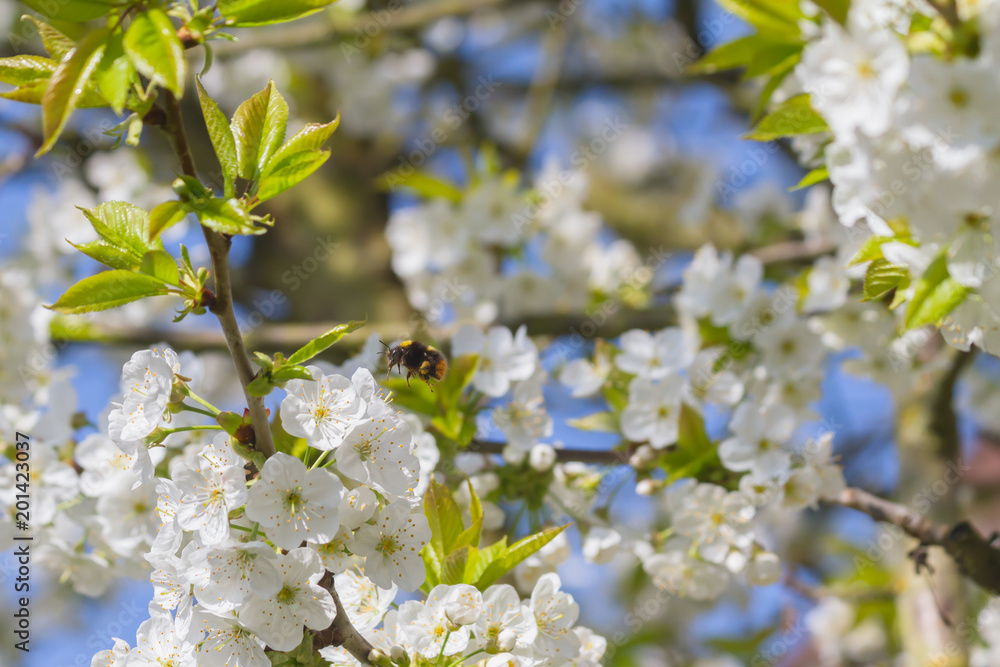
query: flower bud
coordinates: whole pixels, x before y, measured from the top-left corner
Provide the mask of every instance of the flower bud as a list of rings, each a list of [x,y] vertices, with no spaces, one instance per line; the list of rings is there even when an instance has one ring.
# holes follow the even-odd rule
[[[520,658],[510,653],[502,653],[494,656],[485,661],[485,667],[518,667],[522,664]]]
[[[369,662],[378,667],[393,667],[388,655],[379,649],[374,649],[369,653],[368,658]]]
[[[339,507],[341,524],[353,530],[357,529],[374,515],[377,504],[377,500],[373,491],[365,486],[360,486],[347,493],[342,499]]]
[[[643,496],[649,496],[653,495],[661,489],[662,483],[656,480],[650,479],[643,479],[638,482],[636,486],[636,494]]]
[[[504,652],[508,652],[513,650],[516,644],[516,635],[511,629],[507,628],[500,632],[496,639],[496,647],[498,651]]]
[[[629,460],[630,465],[636,468],[645,468],[649,466],[655,461],[658,454],[653,448],[646,444],[643,444],[638,447],[632,455]]]
[[[508,444],[502,450],[501,454],[505,462],[514,465],[519,465],[524,462],[526,455],[525,451]]]
[[[529,459],[529,465],[535,470],[539,472],[544,472],[550,469],[556,461],[556,451],[551,445],[543,443],[538,443],[530,450]]]
[[[599,526],[590,530],[583,541],[583,556],[589,562],[597,564],[604,564],[610,562],[617,553],[621,541],[621,537],[618,532],[610,528]]]
[[[476,622],[482,614],[483,601],[482,595],[475,587],[465,584],[460,584],[451,587],[445,600],[444,608],[446,619],[458,626],[470,625]]]
[[[765,551],[761,551],[755,555],[746,568],[746,578],[748,583],[755,586],[765,586],[774,584],[780,581],[782,572],[779,558],[775,554]]]
[[[407,667],[410,663],[410,659],[404,648],[399,645],[393,645],[390,650],[390,658],[394,664],[400,667]]]
[[[155,445],[161,443],[168,435],[163,427],[156,427],[151,433],[144,438],[144,441],[147,446]]]

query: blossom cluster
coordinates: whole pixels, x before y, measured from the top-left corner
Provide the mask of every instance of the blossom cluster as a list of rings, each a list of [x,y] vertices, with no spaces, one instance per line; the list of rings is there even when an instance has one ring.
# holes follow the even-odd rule
[[[941,334],[949,344],[967,351],[971,344],[996,355],[1000,349],[1000,282],[997,278],[996,213],[1000,204],[994,184],[998,168],[996,148],[1000,134],[993,110],[1000,91],[996,67],[999,55],[1000,7],[995,3],[958,3],[958,19],[977,32],[974,48],[936,48],[931,32],[922,32],[922,21],[937,20],[935,8],[883,2],[853,2],[844,25],[828,17],[802,22],[807,40],[800,62],[778,93],[786,97],[804,92],[830,128],[827,132],[800,138],[796,142],[803,160],[825,163],[833,188],[831,201],[841,223],[849,230],[844,242],[855,250],[865,242],[880,250],[858,258],[902,269],[909,279],[900,279],[895,301],[897,305],[927,296],[918,278],[925,276],[936,288],[947,275],[939,296],[944,310]]]
[[[813,316],[843,305],[849,283],[830,261],[819,263],[811,270],[828,274],[816,282],[811,303],[801,305],[798,291],[788,286],[771,287],[764,282],[762,262],[750,255],[734,258],[705,245],[685,271],[676,300],[680,324],[653,333],[636,329],[623,334],[616,345],[599,345],[593,358],[576,359],[563,366],[559,378],[577,396],[621,396],[617,420],[622,437],[636,445],[631,461],[640,474],[637,491],[649,495],[663,488],[672,523],[669,538],[630,543],[655,582],[677,594],[697,598],[715,597],[726,588],[729,574],[743,573],[750,583],[772,583],[781,575],[777,560],[755,537],[753,521],[761,509],[772,505],[796,510],[816,505],[820,499],[835,499],[844,486],[843,473],[832,459],[832,432],[796,445],[798,429],[818,417],[811,406],[819,397],[824,362],[829,348]],[[724,412],[728,434],[717,446],[719,464],[739,481],[735,490],[690,479],[678,484],[677,475],[665,481],[652,475],[661,457],[689,445],[685,413],[703,416],[710,405]],[[700,461],[717,450],[703,440],[693,459],[680,466],[696,479]],[[590,541],[595,552],[609,536],[601,531]]]
[[[572,595],[562,590],[560,577],[552,572],[540,577],[533,587],[529,599],[523,600],[512,585],[495,584],[483,591],[466,584],[434,586],[423,600],[409,600],[390,610],[396,591],[378,588],[363,575],[350,570],[335,577],[338,591],[346,591],[345,607],[352,624],[368,638],[376,649],[389,656],[410,655],[435,660],[445,656],[450,664],[484,664],[488,667],[531,667],[535,665],[589,667],[601,664],[607,640],[578,624],[579,608]],[[354,667],[361,664],[341,647],[327,647],[319,653],[335,667]]]
[[[486,173],[479,176],[457,202],[438,196],[418,205],[399,209],[390,218],[385,234],[393,250],[392,268],[405,283],[410,303],[434,322],[450,317],[487,324],[501,316],[507,318],[550,312],[581,312],[596,299],[605,299],[624,287],[643,289],[646,283],[634,277],[641,261],[633,244],[620,238],[607,244],[600,236],[604,225],[600,214],[582,208],[588,181],[582,172],[561,169],[552,161],[538,175],[533,192],[520,187],[515,174]]]

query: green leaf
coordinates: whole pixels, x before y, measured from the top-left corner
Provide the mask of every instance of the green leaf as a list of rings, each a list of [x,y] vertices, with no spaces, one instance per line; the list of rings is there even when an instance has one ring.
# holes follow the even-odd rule
[[[83,313],[103,310],[135,301],[145,297],[163,295],[167,294],[167,287],[161,280],[145,274],[122,270],[109,270],[84,279],[69,288],[50,309],[66,314]]]
[[[234,196],[233,185],[239,172],[239,165],[235,140],[225,115],[205,90],[199,78],[196,78],[196,85],[201,107],[211,141],[223,172],[227,196]]]
[[[287,104],[274,85],[272,80],[265,88],[240,105],[234,115],[230,126],[235,142],[238,166],[238,176],[250,181],[256,181],[261,171],[278,149],[284,137],[288,114]]]
[[[461,202],[463,194],[461,189],[451,183],[421,171],[415,171],[403,177],[396,172],[388,172],[383,178],[383,184],[386,189],[393,190],[397,187],[401,186],[413,189],[424,198],[444,198],[456,203]]]
[[[136,14],[125,35],[124,48],[137,71],[158,85],[166,88],[179,98],[183,96],[186,67],[184,48],[168,15],[160,9],[151,8]]]
[[[727,70],[747,66],[755,54],[765,44],[773,43],[773,41],[759,34],[753,34],[721,45],[714,49],[688,68],[689,72],[693,74],[708,74],[723,70]]]
[[[797,4],[786,0],[719,0],[719,4],[726,10],[754,26],[762,33],[787,38],[795,38],[801,33],[797,22],[803,16]]]
[[[209,198],[204,200],[198,200],[197,205],[191,204],[202,225],[217,232],[232,235],[258,235],[267,231],[265,227],[256,225],[238,199]]]
[[[507,545],[506,536],[502,536],[500,540],[489,546],[482,549],[471,548],[469,562],[466,568],[466,578],[463,583],[475,585],[490,564],[491,564],[507,550]]]
[[[170,254],[163,250],[158,249],[147,252],[143,257],[139,270],[143,273],[157,278],[168,284],[179,286],[180,282],[179,271],[175,260]]]
[[[884,258],[881,247],[883,243],[895,240],[893,237],[877,236],[873,236],[866,240],[850,261],[848,266],[854,266],[862,263]]]
[[[458,432],[456,440],[462,447],[469,445],[478,431],[478,426],[476,422],[474,414],[465,414]]]
[[[361,321],[352,321],[337,326],[318,337],[310,341],[296,351],[288,358],[287,363],[293,365],[301,364],[311,359],[324,351],[337,342],[344,336],[366,325],[366,320]]]
[[[866,271],[863,286],[864,300],[868,301],[878,299],[884,296],[893,289],[905,289],[910,283],[909,271],[905,266],[893,264],[883,258],[879,257],[871,262]]]
[[[108,13],[113,5],[113,0],[59,0],[54,2],[50,0],[24,0],[24,4],[48,19],[72,22],[83,22],[98,18]]]
[[[121,250],[100,240],[82,244],[77,244],[70,242],[76,249],[95,260],[111,268],[117,269],[128,270],[135,268],[134,257],[129,253]]]
[[[295,154],[283,160],[273,169],[262,175],[257,195],[259,201],[265,201],[289,189],[306,178],[319,168],[330,157],[330,152],[326,150],[313,150]]]
[[[478,367],[479,357],[475,354],[468,354],[452,359],[450,366],[445,377],[437,386],[435,390],[439,397],[440,405],[449,410],[458,406],[465,389],[469,386]]]
[[[567,420],[568,425],[581,430],[615,433],[620,432],[619,418],[616,413],[608,411],[603,411],[588,415],[584,417],[575,419]]]
[[[424,496],[424,510],[427,517],[431,531],[431,542],[434,546],[435,553],[446,556],[452,552],[463,529],[461,512],[449,489],[433,479]]]
[[[257,397],[263,397],[268,395],[276,388],[272,381],[270,376],[265,372],[260,372],[247,386],[247,393],[252,396]]]
[[[27,55],[19,55],[10,57],[0,58],[0,82],[19,86],[40,81],[47,81],[55,71],[59,64],[56,60],[39,56]]]
[[[52,74],[42,96],[43,135],[45,139],[42,145],[36,153],[36,157],[43,155],[51,149],[61,133],[69,117],[83,94],[86,85],[100,61],[104,51],[108,29],[103,29],[92,32],[82,39],[63,59]]]
[[[183,202],[176,200],[171,200],[157,205],[150,213],[147,234],[147,238],[149,242],[153,242],[165,231],[181,220],[186,216],[188,211]]]
[[[755,121],[761,118],[769,103],[774,93],[787,77],[792,72],[799,60],[799,56],[787,58],[782,64],[774,68],[770,76],[762,89],[751,115],[752,120]]]
[[[713,448],[713,444],[707,435],[703,419],[695,409],[685,403],[681,407],[678,431],[678,446],[695,452],[701,452]]]
[[[615,412],[621,412],[628,404],[628,393],[620,387],[612,385],[607,385],[602,389],[602,393],[605,399]]]
[[[276,450],[300,458],[308,448],[305,438],[298,437],[290,435],[283,427],[281,421],[280,410],[272,421],[271,429],[275,444]]]
[[[48,82],[44,80],[35,83],[24,85],[8,91],[0,92],[0,97],[13,101],[39,105],[42,104],[42,99]]]
[[[132,267],[137,267],[141,262],[143,257],[148,251],[160,248],[161,244],[157,241],[149,241],[149,216],[146,211],[128,202],[112,201],[103,203],[92,209],[81,209],[99,236],[110,245],[119,249],[128,254],[133,260]]]
[[[432,543],[427,543],[420,553],[423,562],[424,560],[426,577],[424,583],[420,586],[424,592],[428,592],[435,586],[441,583],[441,573],[443,562],[443,558],[436,552]]]
[[[759,141],[768,141],[787,136],[816,133],[828,130],[828,126],[821,116],[811,107],[808,94],[800,94],[789,99],[782,103],[760,121],[753,131],[743,138]]]
[[[444,559],[441,566],[441,583],[452,585],[464,583],[467,564],[468,564],[471,550],[469,546],[465,545],[449,553]]]
[[[339,126],[340,118],[339,113],[334,120],[325,124],[312,123],[308,124],[283,144],[273,157],[266,169],[265,173],[270,171],[283,161],[299,153],[320,149]]]
[[[829,176],[827,168],[825,166],[813,169],[809,172],[799,181],[797,185],[791,188],[790,191],[795,191],[806,188],[826,180],[830,177]]]
[[[228,411],[222,411],[216,418],[216,420],[221,427],[230,435],[235,435],[238,428],[242,426],[245,423],[243,418],[239,413]]]
[[[481,536],[482,526],[484,516],[481,503],[471,482],[466,480],[470,494],[471,499],[470,508],[471,524],[460,533],[456,541],[456,548],[461,548],[466,546],[470,546],[474,548],[478,547]]]
[[[30,15],[26,15],[21,18],[30,22],[36,27],[44,47],[51,57],[58,61],[62,59],[75,45],[74,41],[57,29],[50,25]]]
[[[235,27],[247,27],[265,25],[290,21],[300,18],[318,11],[334,2],[336,0],[283,0],[279,3],[272,0],[219,0],[218,5],[219,12],[228,19],[228,24]]]
[[[283,365],[275,370],[272,375],[274,382],[279,386],[283,387],[286,382],[293,379],[309,380],[313,379],[311,374],[305,367],[294,365]]]
[[[422,381],[413,382],[408,385],[404,378],[394,377],[381,382],[384,386],[392,392],[392,400],[401,406],[415,412],[433,416],[439,414],[437,399],[434,392]]]
[[[431,421],[431,426],[435,428],[441,435],[450,440],[459,441],[460,436],[464,423],[464,417],[457,409],[453,409],[441,414],[433,417]]]
[[[814,0],[815,4],[825,11],[836,21],[842,25],[846,24],[847,17],[850,5],[850,0]]]
[[[964,300],[969,290],[950,277],[947,268],[946,251],[942,251],[935,259],[915,284],[912,296],[905,315],[905,328],[910,329],[939,322]]]
[[[791,43],[784,43],[780,42],[770,44],[759,50],[744,72],[744,77],[748,79],[767,74],[772,74],[784,67],[785,63],[790,59],[796,62],[801,59],[801,54],[804,46],[801,42]]]
[[[124,49],[124,36],[122,32],[117,31],[109,35],[104,54],[94,74],[94,79],[101,94],[108,102],[116,114],[122,114],[124,110],[132,83],[136,80],[136,73],[129,58]]]
[[[527,537],[515,543],[489,565],[475,583],[477,588],[484,590],[517,565],[547,544],[571,524],[567,524],[559,527],[548,528],[539,533]]]

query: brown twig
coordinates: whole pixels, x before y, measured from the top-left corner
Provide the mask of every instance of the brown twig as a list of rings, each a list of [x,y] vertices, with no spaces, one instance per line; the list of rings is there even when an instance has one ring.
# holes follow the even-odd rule
[[[321,647],[330,646],[338,646],[342,647],[363,664],[371,664],[368,657],[374,647],[359,633],[353,627],[336,590],[334,576],[327,571],[319,585],[331,592],[336,608],[336,615],[332,624],[327,628],[316,633],[314,637],[314,644]]]
[[[256,440],[255,448],[267,457],[273,455],[275,450],[263,398],[250,395],[247,389],[254,376],[250,359],[234,313],[228,259],[230,243],[229,239],[204,227],[203,232],[209,247],[213,263],[216,289],[216,301],[213,309],[223,330],[227,346],[236,367],[242,388],[249,407]],[[332,576],[328,574],[330,591],[336,605],[337,613],[332,625],[325,632],[330,633],[330,645],[341,645],[363,664],[370,664],[369,657],[372,646],[351,624],[335,589]],[[171,93],[166,92],[167,124],[165,128],[172,138],[176,152],[185,174],[197,177],[196,169],[185,134],[178,101]]]
[[[215,303],[212,309],[220,324],[225,342],[235,366],[250,413],[255,436],[255,448],[267,457],[276,453],[263,397],[252,396],[247,389],[255,375],[233,308],[232,290],[228,256],[231,243],[230,239],[203,226],[202,230],[211,255],[215,285]],[[186,136],[179,101],[170,91],[165,91],[164,97],[167,122],[164,128],[170,136],[183,171],[187,176],[197,178],[197,171]]]
[[[556,448],[556,460],[563,463],[570,462],[611,465],[628,464],[632,451],[616,450],[595,450]],[[473,440],[465,451],[470,453],[491,454],[501,454],[507,443]]]
[[[969,523],[964,521],[952,526],[934,523],[908,507],[879,497],[858,488],[848,488],[842,492],[836,504],[863,512],[876,520],[896,525],[909,535],[920,541],[921,545],[941,547],[956,563],[963,574],[985,589],[1000,595],[1000,549],[995,548],[989,539],[985,538]]]
[[[367,30],[374,26],[379,32],[418,29],[444,17],[468,15],[480,10],[500,5],[503,0],[433,0],[400,7],[394,10],[384,9],[354,16],[327,13],[314,20],[262,31],[256,30],[252,36],[242,37],[237,42],[213,41],[215,57],[227,58],[258,48],[299,49],[334,45],[333,38],[339,36],[363,36],[362,46],[368,42]]]

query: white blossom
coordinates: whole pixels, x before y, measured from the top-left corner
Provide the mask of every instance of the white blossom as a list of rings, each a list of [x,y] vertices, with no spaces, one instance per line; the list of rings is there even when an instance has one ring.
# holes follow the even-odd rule
[[[322,450],[331,450],[340,445],[348,431],[362,420],[367,406],[349,379],[340,375],[323,375],[319,367],[311,366],[312,380],[291,380],[285,386],[287,393],[280,406],[280,413],[283,427],[289,434],[305,438],[309,446]]]
[[[302,624],[313,630],[322,630],[329,626],[336,615],[336,608],[330,592],[318,585],[325,571],[317,553],[309,547],[298,547],[290,550],[286,555],[278,557],[278,567],[281,579],[281,587],[276,593],[269,595],[253,594],[240,611],[240,622],[252,631],[274,650],[289,651],[298,646],[302,639]]]
[[[560,590],[562,581],[556,573],[542,575],[531,594],[530,608],[536,622],[538,633],[532,647],[537,657],[550,657],[558,655],[573,655],[579,650],[580,640],[571,630],[579,615],[579,608],[571,595]]]
[[[383,508],[376,518],[374,525],[366,524],[360,527],[354,537],[354,549],[357,554],[365,556],[365,575],[380,587],[390,588],[396,583],[404,590],[413,591],[423,583],[425,576],[424,564],[419,554],[424,545],[430,540],[430,531],[426,517],[423,513],[411,514],[409,502],[398,500]]]
[[[634,442],[648,441],[653,448],[661,449],[676,442],[678,437],[681,403],[685,382],[679,375],[672,374],[655,381],[640,377],[633,379],[629,386],[629,402],[621,415],[621,427],[624,435]]]
[[[249,490],[246,514],[251,520],[258,522],[273,542],[285,549],[293,549],[303,541],[325,543],[334,538],[340,525],[339,508],[344,492],[343,483],[330,471],[320,468],[307,471],[304,462],[280,451],[268,458],[261,471],[259,479]]]
[[[511,381],[527,380],[535,370],[537,362],[537,348],[527,335],[526,328],[522,325],[514,335],[505,327],[500,326],[491,328],[485,335],[477,328],[470,325],[465,325],[457,331],[452,340],[452,353],[455,358],[469,354],[479,354],[479,362],[472,381],[476,389],[489,396],[498,397],[509,392]]]

